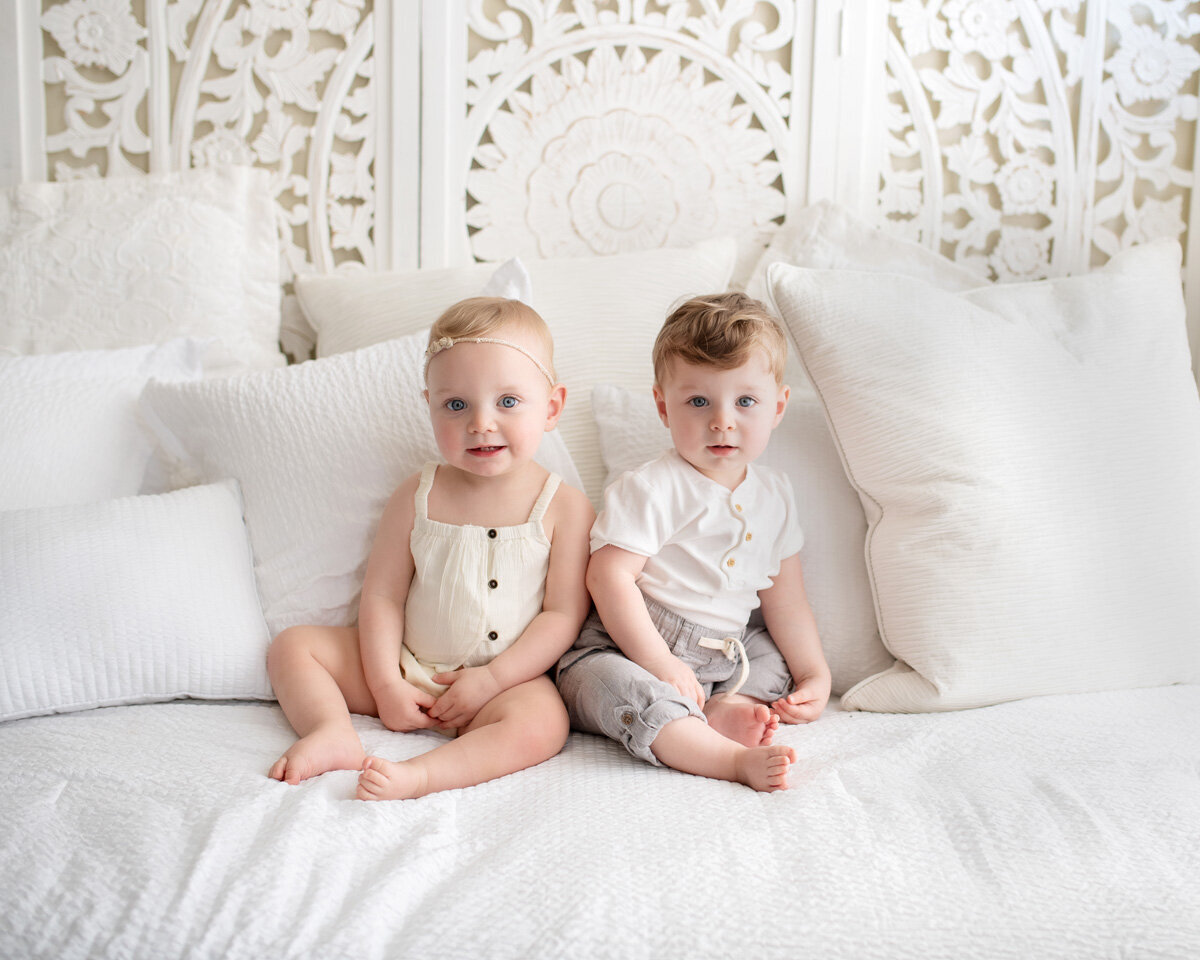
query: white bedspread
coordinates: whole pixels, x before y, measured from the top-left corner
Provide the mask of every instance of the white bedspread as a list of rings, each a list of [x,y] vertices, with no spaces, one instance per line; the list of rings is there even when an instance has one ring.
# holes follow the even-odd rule
[[[484,785],[413,801],[369,805],[352,799],[355,774],[341,771],[292,788],[263,775],[293,737],[276,705],[183,702],[111,709],[0,723],[0,958],[509,958],[720,958],[1194,960],[1200,949],[1200,686],[1101,694],[1043,698],[960,713],[916,716],[854,714],[831,708],[820,722],[781,734],[801,754],[790,792],[767,795],[638,763],[607,741],[575,734],[562,754],[543,766]],[[429,749],[436,734],[392,734],[362,717],[356,723],[368,749],[396,759]]]

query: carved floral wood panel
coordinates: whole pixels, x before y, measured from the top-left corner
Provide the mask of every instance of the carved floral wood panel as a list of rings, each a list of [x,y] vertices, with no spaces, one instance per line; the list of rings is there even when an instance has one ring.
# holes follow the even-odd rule
[[[1019,280],[1084,271],[1131,245],[1164,236],[1184,240],[1193,197],[1200,35],[1200,4],[1161,0],[1012,0],[899,0],[890,4],[887,123],[890,139],[883,169],[879,214],[889,229],[902,232],[994,279]]]

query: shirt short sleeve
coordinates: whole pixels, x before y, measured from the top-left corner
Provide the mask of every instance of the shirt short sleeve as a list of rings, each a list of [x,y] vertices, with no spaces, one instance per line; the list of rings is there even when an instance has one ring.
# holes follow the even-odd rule
[[[777,485],[778,494],[783,501],[784,521],[779,535],[776,539],[772,558],[773,576],[777,574],[782,561],[796,554],[802,549],[804,542],[804,534],[799,522],[793,489],[790,478],[782,472],[774,472],[774,479]]]
[[[651,557],[658,554],[673,532],[667,513],[662,507],[662,497],[653,496],[653,481],[645,475],[644,470],[626,472],[605,490],[602,509],[591,529],[590,548],[593,553],[606,545],[613,545],[643,557]]]

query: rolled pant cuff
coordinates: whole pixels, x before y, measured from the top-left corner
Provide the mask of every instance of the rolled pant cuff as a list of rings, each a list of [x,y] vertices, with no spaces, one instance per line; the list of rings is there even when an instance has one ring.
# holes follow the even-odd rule
[[[698,706],[682,699],[657,700],[639,714],[632,705],[626,705],[616,710],[616,720],[623,734],[618,738],[630,754],[657,766],[662,765],[651,749],[651,745],[665,726],[674,721],[690,716],[696,716],[707,723],[705,716]]]

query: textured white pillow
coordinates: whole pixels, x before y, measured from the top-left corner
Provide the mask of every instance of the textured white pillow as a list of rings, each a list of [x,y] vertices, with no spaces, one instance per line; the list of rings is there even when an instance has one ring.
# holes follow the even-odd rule
[[[856,493],[846,479],[820,404],[805,397],[794,397],[759,462],[787,473],[792,481],[805,540],[802,558],[807,592],[815,614],[825,654],[833,676],[833,692],[838,695],[865,678],[890,666],[894,661],[880,641],[863,553],[866,521]],[[670,448],[670,434],[658,418],[650,392],[634,393],[602,383],[593,389],[593,406],[609,481]]]
[[[651,348],[656,335],[672,305],[683,297],[726,290],[738,251],[734,239],[708,241],[688,249],[664,249],[607,257],[549,260],[522,260],[531,280],[533,306],[544,317],[555,338],[555,371],[568,389],[568,401],[559,428],[581,476],[585,492],[598,504],[604,477],[589,395],[595,382],[612,382],[635,390],[652,382]],[[456,268],[363,276],[317,276],[298,279],[296,286],[301,305],[318,335],[318,356],[340,353],[428,327],[444,309],[460,299],[478,294],[496,269],[495,264],[485,263]]]
[[[966,291],[988,283],[985,278],[921,245],[886,233],[826,199],[790,215],[760,257],[747,284],[747,294],[759,299],[767,299],[767,269],[775,262],[820,269],[841,269],[899,274],[920,279],[945,290]]]
[[[284,362],[278,347],[280,320],[279,257],[274,206],[266,171],[227,165],[172,173],[19,185],[0,192],[0,352],[19,354],[126,347],[184,336],[215,338],[226,348],[228,364],[267,366]]]
[[[165,494],[130,497],[95,503],[0,512],[0,720],[119,704],[151,702],[185,697],[270,699],[272,694],[266,671],[267,632],[256,590],[237,484],[227,482]]]
[[[273,634],[296,623],[353,624],[364,567],[382,510],[393,489],[427,460],[439,458],[422,392],[422,364],[427,335],[416,334],[361,350],[283,368],[194,383],[150,383],[143,394],[142,412],[163,443],[165,452],[204,481],[230,476],[240,481],[264,612]],[[538,461],[575,486],[579,482],[563,443],[553,430],[542,441]]]
[[[965,708],[1036,695],[1200,681],[1200,402],[1190,368],[1180,284],[1180,251],[1171,243],[1129,249],[1088,276],[948,293],[920,281],[865,273],[812,271],[777,264],[768,272],[772,298],[796,339],[802,360],[822,399],[848,475],[860,494],[868,519],[867,559],[883,641],[901,663],[847,691],[843,703],[853,709],[913,711]]]
[[[0,510],[26,508],[109,499],[140,493],[152,449],[137,415],[137,398],[150,377],[165,379],[197,379],[202,373],[202,349],[196,342],[181,339],[164,344],[109,351],[87,351],[0,359]]]

